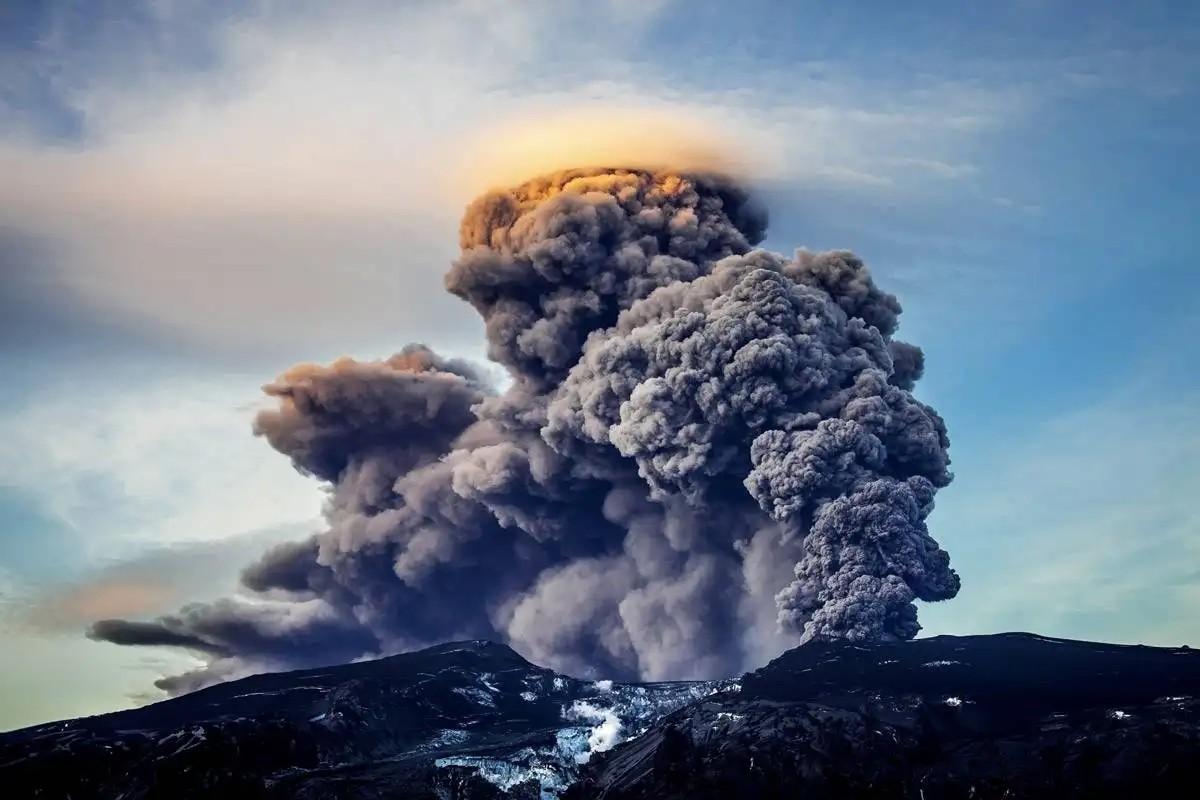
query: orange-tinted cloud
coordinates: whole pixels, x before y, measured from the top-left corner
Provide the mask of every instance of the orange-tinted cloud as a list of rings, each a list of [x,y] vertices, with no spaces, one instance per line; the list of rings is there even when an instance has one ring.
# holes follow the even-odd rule
[[[79,631],[97,619],[118,616],[142,616],[155,613],[168,606],[177,599],[176,592],[166,584],[150,578],[109,578],[69,587],[58,593],[47,594],[33,601],[24,617],[24,621],[35,628],[52,631]]]

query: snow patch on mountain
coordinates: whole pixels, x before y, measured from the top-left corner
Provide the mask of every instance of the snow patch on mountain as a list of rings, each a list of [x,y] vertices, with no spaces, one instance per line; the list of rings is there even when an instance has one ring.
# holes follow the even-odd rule
[[[505,759],[475,756],[455,756],[440,758],[435,761],[435,766],[439,768],[454,766],[466,767],[475,770],[480,777],[508,793],[514,788],[529,783],[534,783],[538,786],[540,800],[556,800],[561,792],[574,780],[575,772],[565,770],[563,765],[544,752],[530,748],[526,748]]]
[[[475,770],[479,776],[506,792],[529,782],[538,785],[540,800],[555,800],[578,776],[580,768],[596,754],[641,735],[658,719],[691,703],[717,693],[739,691],[741,687],[737,680],[712,681],[695,683],[667,683],[627,685],[601,680],[585,686],[594,692],[562,706],[560,715],[567,724],[557,732],[553,746],[524,748],[505,757],[462,754],[440,758],[435,763],[437,767],[465,767]],[[482,703],[482,697],[492,698],[479,689],[468,687],[453,690]],[[569,680],[556,675],[551,682],[556,692],[569,688]],[[534,702],[540,697],[530,690],[520,694],[525,701]]]
[[[492,695],[485,691],[474,687],[456,687],[451,691],[479,705],[490,706],[494,707],[495,703]]]

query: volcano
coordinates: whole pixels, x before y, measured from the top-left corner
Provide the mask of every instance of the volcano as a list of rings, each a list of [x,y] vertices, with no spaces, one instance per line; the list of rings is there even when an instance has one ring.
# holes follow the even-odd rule
[[[819,640],[789,651],[757,671],[724,681],[629,683],[579,680],[532,664],[505,645],[484,641],[456,642],[367,662],[248,677],[137,709],[33,727],[0,735],[0,781],[9,796],[41,798],[449,798],[628,799],[637,798],[1023,798],[1179,796],[1200,782],[1200,658],[1194,650],[1101,644],[1012,633],[867,644]]]

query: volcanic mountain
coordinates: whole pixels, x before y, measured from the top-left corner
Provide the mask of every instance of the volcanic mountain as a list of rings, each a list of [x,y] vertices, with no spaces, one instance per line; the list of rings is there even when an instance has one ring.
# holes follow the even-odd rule
[[[819,640],[789,651],[757,671],[726,681],[627,684],[579,680],[531,664],[505,645],[484,641],[457,642],[368,662],[244,678],[138,709],[33,727],[0,735],[0,783],[9,797],[68,798],[473,798],[807,798],[868,797],[931,800],[950,798],[1174,797],[1200,786],[1200,654],[1191,650],[1098,644],[1011,633],[869,644]]]

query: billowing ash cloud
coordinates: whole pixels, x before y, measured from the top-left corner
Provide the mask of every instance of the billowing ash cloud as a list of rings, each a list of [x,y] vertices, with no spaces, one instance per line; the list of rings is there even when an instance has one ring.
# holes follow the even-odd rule
[[[208,658],[210,667],[160,684],[176,692],[243,671],[346,660],[463,637],[503,639],[537,662],[580,675],[655,679],[727,676],[808,638],[904,639],[917,633],[915,600],[941,600],[957,594],[958,578],[924,524],[936,490],[950,482],[948,441],[941,417],[910,394],[925,365],[919,348],[893,339],[901,309],[895,298],[877,288],[863,262],[849,252],[778,254],[753,248],[765,231],[765,214],[744,191],[724,178],[670,172],[614,169],[564,171],[476,199],[462,220],[462,253],[445,279],[449,291],[471,303],[486,320],[489,355],[511,375],[504,391],[495,391],[478,369],[413,344],[386,361],[297,366],[266,387],[279,406],[259,414],[254,429],[302,471],[328,483],[327,529],[306,541],[277,546],[244,571],[243,583],[257,598],[195,606],[152,622],[102,621],[91,636],[118,643],[181,646]]]

